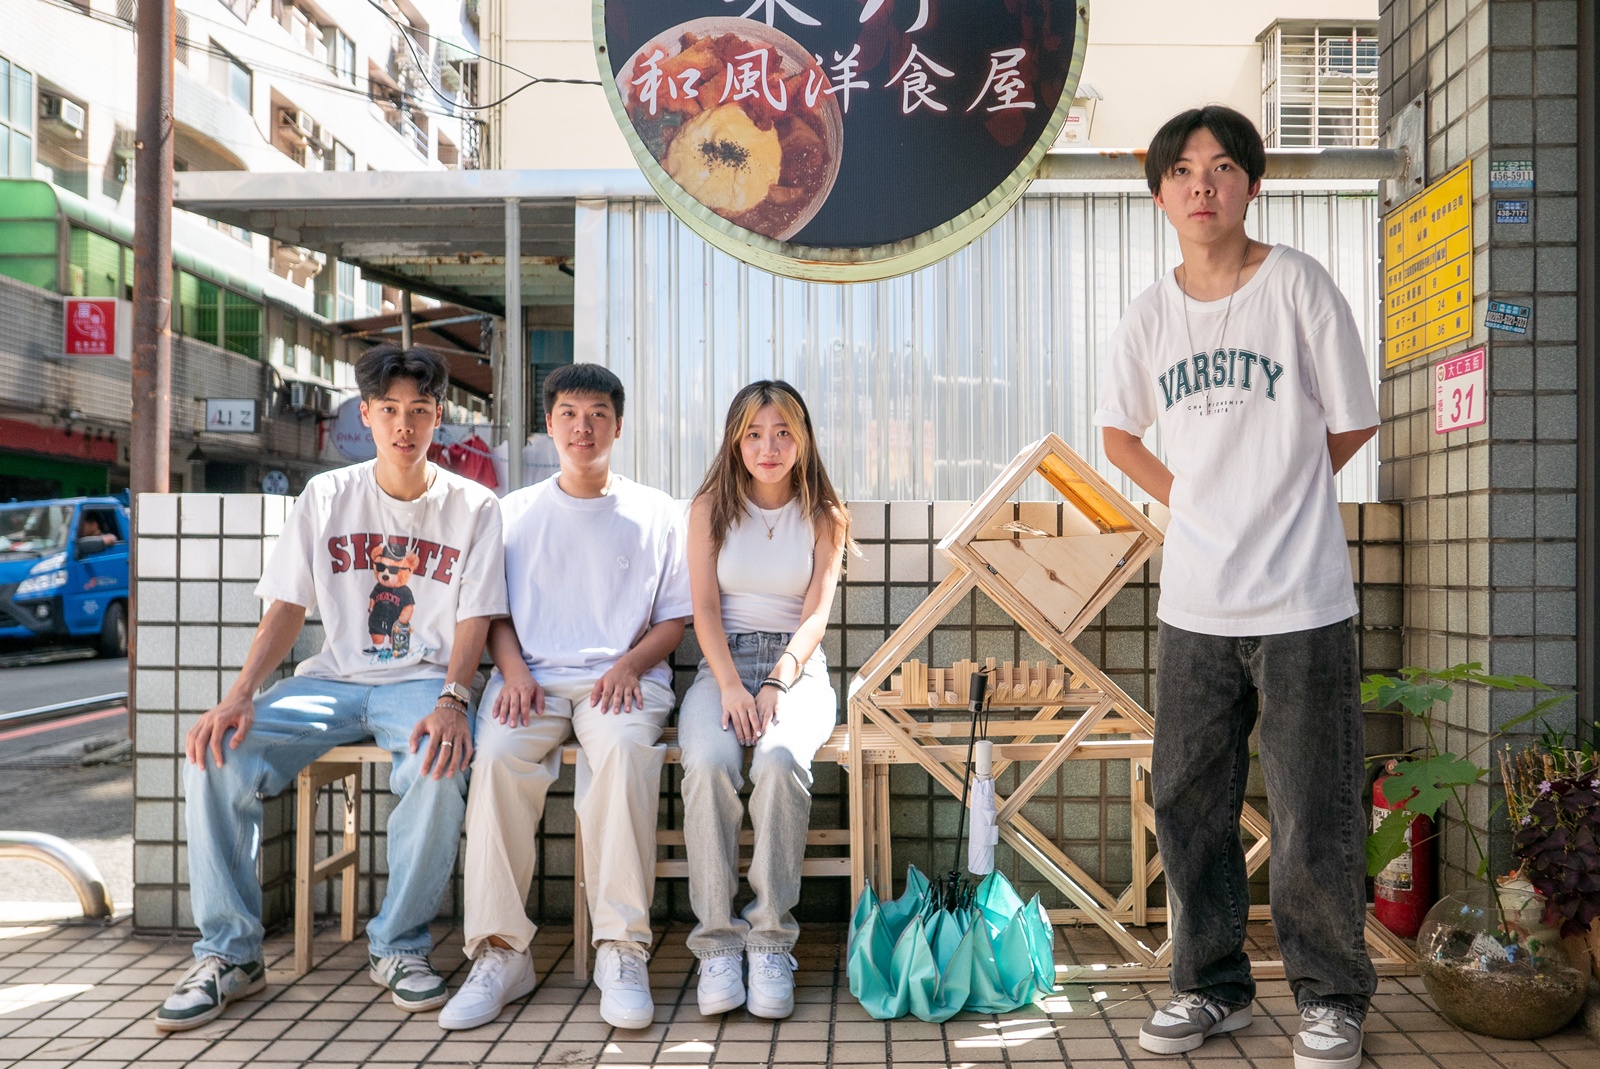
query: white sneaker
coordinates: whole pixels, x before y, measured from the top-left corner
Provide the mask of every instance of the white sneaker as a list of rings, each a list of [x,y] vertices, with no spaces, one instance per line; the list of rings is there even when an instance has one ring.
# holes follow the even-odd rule
[[[230,1002],[262,990],[266,987],[264,968],[259,961],[242,964],[230,963],[217,956],[207,956],[196,961],[179,981],[157,1012],[154,1024],[159,1031],[172,1032],[195,1028],[218,1017]]]
[[[405,953],[380,958],[369,953],[369,976],[372,981],[390,991],[394,1005],[407,1012],[420,1012],[444,1006],[449,997],[445,981],[423,954]]]
[[[601,943],[596,956],[595,981],[602,993],[600,1008],[602,1018],[616,1029],[644,1029],[653,1023],[654,1008],[647,965],[648,951],[637,942],[616,940]]]
[[[797,961],[787,951],[773,952],[748,951],[749,987],[746,1005],[751,1015],[769,1019],[782,1019],[790,1016],[794,1009],[794,987],[793,972],[797,967]]]
[[[532,992],[538,982],[529,951],[520,952],[486,943],[480,950],[466,981],[440,1012],[438,1023],[442,1029],[471,1029],[493,1021],[507,1004]]]
[[[731,955],[720,955],[700,960],[697,993],[699,1011],[704,1016],[715,1016],[745,1005],[746,995],[743,973],[742,955],[736,953]]]

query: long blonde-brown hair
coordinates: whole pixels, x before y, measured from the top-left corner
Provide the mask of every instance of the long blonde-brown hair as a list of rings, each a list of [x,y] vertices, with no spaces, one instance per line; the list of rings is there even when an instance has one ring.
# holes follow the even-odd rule
[[[747,517],[753,477],[742,459],[741,440],[761,408],[770,405],[779,411],[796,440],[797,460],[790,473],[790,482],[803,514],[810,517],[817,535],[832,539],[842,533],[841,546],[850,547],[849,516],[830,481],[817,450],[812,422],[803,398],[790,384],[780,380],[760,380],[741,389],[731,401],[726,418],[724,436],[716,457],[695,497],[708,497],[711,507],[711,532],[714,549],[720,553],[729,530]]]

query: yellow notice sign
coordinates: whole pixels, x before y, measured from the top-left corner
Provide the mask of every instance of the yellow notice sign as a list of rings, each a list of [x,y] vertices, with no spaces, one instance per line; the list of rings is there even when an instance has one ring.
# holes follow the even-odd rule
[[[1386,368],[1400,363],[1469,338],[1472,334],[1473,192],[1472,160],[1468,161],[1384,216],[1384,348]]]

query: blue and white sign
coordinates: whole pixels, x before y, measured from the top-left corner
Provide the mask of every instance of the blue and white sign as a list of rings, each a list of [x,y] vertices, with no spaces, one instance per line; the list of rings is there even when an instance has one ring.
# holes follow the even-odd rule
[[[1485,319],[1485,327],[1518,334],[1527,334],[1533,309],[1528,306],[1490,300]]]
[[[1498,160],[1490,162],[1490,191],[1534,190],[1534,165],[1532,160]]]
[[[1493,220],[1497,224],[1515,224],[1527,225],[1530,220],[1530,202],[1526,200],[1502,200],[1494,202],[1495,215]]]

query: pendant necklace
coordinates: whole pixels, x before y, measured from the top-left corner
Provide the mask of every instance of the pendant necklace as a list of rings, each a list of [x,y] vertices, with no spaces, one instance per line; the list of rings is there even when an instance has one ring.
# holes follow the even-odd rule
[[[767,540],[771,541],[774,537],[775,532],[776,522],[768,523],[766,517],[766,510],[752,500],[751,502],[767,531]],[[782,506],[777,511],[781,512]]]
[[[1231,314],[1231,308],[1240,284],[1243,269],[1248,261],[1251,250],[1251,243],[1247,240],[1245,251],[1237,270],[1234,284],[1229,296],[1217,346],[1205,355],[1208,362],[1215,351],[1219,349],[1225,351],[1225,340]],[[1189,298],[1186,287],[1180,283],[1179,287],[1183,302],[1183,311],[1186,336],[1191,354],[1196,354],[1189,317]],[[1209,415],[1209,398],[1211,387],[1211,378],[1208,373],[1205,394],[1205,414]]]

